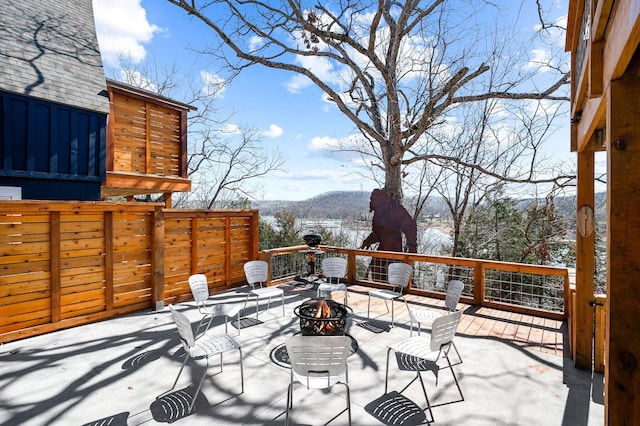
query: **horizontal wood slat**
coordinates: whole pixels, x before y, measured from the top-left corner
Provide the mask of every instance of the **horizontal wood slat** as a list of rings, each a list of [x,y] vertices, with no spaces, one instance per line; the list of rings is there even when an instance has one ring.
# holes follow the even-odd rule
[[[230,276],[226,274],[231,257],[240,265],[257,257],[257,230],[252,225],[257,222],[257,210],[208,211],[163,209],[160,203],[141,203],[0,201],[0,295],[0,342],[7,341],[140,310],[155,308],[158,301],[153,300],[154,272],[154,252],[164,253],[164,274],[160,274],[163,286],[161,303],[167,304],[189,299],[191,295],[187,280],[192,273],[204,273],[211,277],[211,288],[244,283],[244,275],[238,275],[237,265]],[[163,250],[153,250],[154,219],[157,209],[164,220]],[[59,244],[59,258],[56,263],[56,276],[52,276],[50,253],[52,240]],[[199,257],[192,260],[193,246],[198,247]],[[191,229],[192,218],[197,217],[199,226]],[[51,226],[52,213],[56,214],[56,227]],[[238,258],[238,252],[244,253],[245,258]],[[57,234],[51,236],[51,229],[56,229]],[[225,240],[225,235],[230,235],[232,241]],[[227,232],[227,225],[233,228]]]

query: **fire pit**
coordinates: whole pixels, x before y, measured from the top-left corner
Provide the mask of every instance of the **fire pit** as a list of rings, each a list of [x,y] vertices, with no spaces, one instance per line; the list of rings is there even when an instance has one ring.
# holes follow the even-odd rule
[[[309,300],[294,308],[294,314],[300,318],[300,328],[302,335],[311,336],[340,336],[345,334],[346,326],[346,321],[353,313],[352,308],[329,299],[320,298]]]

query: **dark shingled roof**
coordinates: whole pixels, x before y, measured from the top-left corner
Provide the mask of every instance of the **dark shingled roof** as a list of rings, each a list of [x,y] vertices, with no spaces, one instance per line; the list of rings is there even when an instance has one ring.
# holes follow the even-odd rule
[[[92,0],[3,0],[0,11],[0,90],[26,95],[97,112],[109,113],[109,106],[106,91],[106,82],[95,29]]]

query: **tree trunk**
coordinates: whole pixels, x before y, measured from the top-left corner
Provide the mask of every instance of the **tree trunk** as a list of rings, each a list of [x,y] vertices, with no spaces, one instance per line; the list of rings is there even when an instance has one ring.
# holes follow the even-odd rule
[[[385,167],[385,190],[390,196],[392,198],[402,204],[403,196],[402,185],[403,181],[402,176],[402,165],[400,160],[395,160],[396,156],[392,153],[388,156],[389,160],[385,159],[386,164]]]

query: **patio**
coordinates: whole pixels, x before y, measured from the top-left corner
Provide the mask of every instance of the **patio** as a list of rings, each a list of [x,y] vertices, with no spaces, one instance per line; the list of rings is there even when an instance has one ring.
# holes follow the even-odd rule
[[[275,356],[286,337],[299,331],[299,322],[292,309],[314,295],[316,290],[284,283],[286,310],[284,318],[278,301],[259,316],[261,323],[242,329],[239,337],[231,324],[228,332],[243,345],[245,392],[241,395],[238,353],[225,354],[225,370],[218,375],[218,357],[212,358],[209,372],[213,377],[205,380],[193,413],[185,418],[178,399],[155,398],[170,388],[177,374],[184,355],[168,307],[159,312],[147,311],[0,345],[0,423],[30,425],[132,425],[174,422],[189,425],[283,424],[289,371]],[[603,376],[575,369],[568,354],[566,323],[461,304],[464,313],[455,341],[465,362],[454,366],[465,400],[460,402],[451,374],[447,369],[441,370],[437,388],[431,372],[423,374],[435,418],[434,424],[493,425],[604,425]],[[404,305],[396,302],[395,328],[377,334],[356,324],[367,319],[367,287],[352,285],[349,289],[349,304],[354,310],[346,332],[357,341],[357,351],[349,357],[349,379],[353,425],[381,424],[363,407],[383,394],[387,346],[409,336],[408,316]],[[295,387],[291,421],[296,424],[347,424],[343,387],[334,387],[331,393]],[[193,391],[202,371],[190,361],[175,390]],[[392,358],[389,390],[400,390],[415,376],[415,372],[400,371]],[[426,404],[419,383],[415,383],[403,393],[423,408]],[[372,299],[372,318],[390,323],[383,301]],[[408,302],[427,308],[442,307],[443,301],[411,295]],[[191,300],[177,305],[194,323],[200,318],[194,304]],[[221,300],[241,300],[248,287],[212,296]],[[245,318],[255,319],[254,305],[248,304]],[[225,327],[221,322],[211,326],[222,333]],[[450,356],[455,363],[456,356],[453,350]]]

